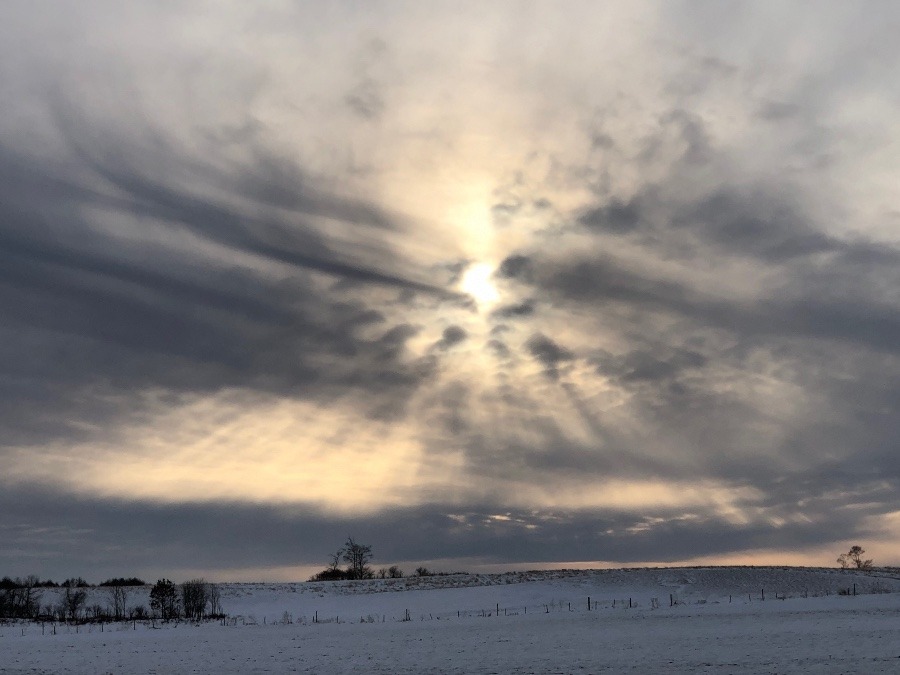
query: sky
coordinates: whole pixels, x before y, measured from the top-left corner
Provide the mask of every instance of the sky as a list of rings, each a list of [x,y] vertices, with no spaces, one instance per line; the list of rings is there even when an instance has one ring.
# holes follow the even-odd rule
[[[101,0],[43,3],[9,0],[0,14],[0,574],[101,579],[119,575],[252,581],[307,578],[350,536],[373,547],[374,564],[459,569],[709,563],[834,565],[837,555],[860,543],[877,564],[900,564],[900,152],[899,5],[889,2],[122,2]]]

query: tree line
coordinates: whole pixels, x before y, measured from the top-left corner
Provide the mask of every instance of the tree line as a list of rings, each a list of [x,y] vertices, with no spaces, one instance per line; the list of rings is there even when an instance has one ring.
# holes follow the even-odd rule
[[[137,577],[108,579],[95,587],[107,591],[99,603],[96,592],[89,597],[88,589],[93,587],[80,577],[69,579],[59,584],[32,576],[13,579],[7,576],[0,580],[0,619],[50,620],[66,622],[140,620],[158,618],[166,621],[177,619],[199,620],[224,617],[219,586],[201,579],[193,579],[178,585],[167,579],[159,579],[149,590],[149,611],[144,604],[128,605],[134,589],[149,585]],[[56,602],[43,603],[46,589],[62,589],[61,593],[55,592],[53,598]]]
[[[165,578],[158,581],[151,590],[149,595],[151,609],[160,618],[165,621],[183,618],[197,621],[208,618],[220,618],[224,616],[221,603],[220,589],[216,584],[207,582],[202,579],[193,579],[183,583],[179,586]]]

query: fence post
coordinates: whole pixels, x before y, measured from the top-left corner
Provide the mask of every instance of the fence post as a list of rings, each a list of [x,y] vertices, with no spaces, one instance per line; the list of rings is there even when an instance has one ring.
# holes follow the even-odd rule
[[[588,611],[591,611],[591,599],[589,595],[587,599],[588,607]]]

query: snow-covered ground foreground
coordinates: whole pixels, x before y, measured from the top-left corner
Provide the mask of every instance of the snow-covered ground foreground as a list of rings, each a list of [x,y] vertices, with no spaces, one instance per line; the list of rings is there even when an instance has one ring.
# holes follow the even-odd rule
[[[322,673],[595,673],[599,672],[670,673],[900,673],[900,580],[884,575],[792,568],[685,568],[473,575],[392,581],[289,584],[239,584],[223,586],[223,606],[233,619],[226,623],[144,625],[137,623],[72,627],[13,623],[0,626],[0,673],[208,673],[299,672]],[[146,604],[146,589],[134,592],[128,604]],[[103,602],[103,591],[96,588],[88,602]],[[856,583],[857,596],[839,595]]]

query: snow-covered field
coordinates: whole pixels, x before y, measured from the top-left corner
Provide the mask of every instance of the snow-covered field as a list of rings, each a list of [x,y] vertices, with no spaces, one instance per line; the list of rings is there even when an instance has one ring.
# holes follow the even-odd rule
[[[440,577],[386,581],[280,584],[235,584],[222,586],[222,604],[232,620],[200,624],[122,624],[61,626],[15,623],[0,625],[0,673],[252,673],[256,672],[473,673],[900,673],[900,580],[888,573],[867,574],[820,569],[778,568],[671,568],[665,569],[542,572]],[[147,604],[147,588],[133,591],[128,605]],[[93,589],[87,604],[108,602],[104,589]],[[43,602],[53,601],[53,592],[47,591]]]

